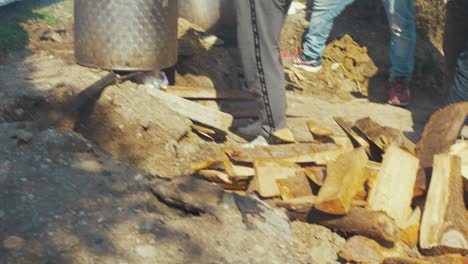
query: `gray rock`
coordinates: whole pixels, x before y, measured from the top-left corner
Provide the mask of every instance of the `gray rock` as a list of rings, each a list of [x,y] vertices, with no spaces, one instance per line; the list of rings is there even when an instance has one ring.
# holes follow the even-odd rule
[[[155,247],[151,245],[141,245],[136,247],[136,252],[140,257],[147,258],[152,258],[157,256],[157,252]]]
[[[32,139],[34,135],[31,132],[23,130],[19,130],[15,135],[18,141],[18,143],[29,143]]]

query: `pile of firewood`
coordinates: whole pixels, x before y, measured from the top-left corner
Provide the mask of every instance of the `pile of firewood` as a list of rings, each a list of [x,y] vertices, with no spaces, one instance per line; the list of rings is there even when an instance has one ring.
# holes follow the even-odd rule
[[[461,256],[468,254],[468,214],[464,200],[467,193],[468,159],[468,141],[457,140],[468,111],[468,103],[449,106],[435,113],[428,122],[420,142],[416,146],[397,129],[381,126],[367,117],[352,123],[340,118],[334,118],[348,136],[349,142],[335,139],[330,130],[312,122],[308,124],[311,132],[316,140],[314,142],[259,146],[248,145],[225,147],[221,158],[192,165],[198,176],[221,185],[225,189],[248,195],[257,195],[271,206],[284,208],[292,220],[300,220],[322,225],[350,237],[340,256],[347,261],[363,263],[463,263],[467,260]],[[418,255],[408,253],[408,248],[419,248]],[[422,257],[419,252],[426,254],[434,257]]]

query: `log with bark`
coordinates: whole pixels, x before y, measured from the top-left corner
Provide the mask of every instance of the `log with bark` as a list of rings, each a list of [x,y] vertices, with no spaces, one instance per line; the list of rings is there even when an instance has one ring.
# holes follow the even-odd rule
[[[348,136],[355,147],[362,147],[365,149],[366,153],[371,154],[371,148],[369,143],[362,137],[357,134],[353,129],[353,124],[344,119],[340,117],[334,117],[335,122],[338,124],[347,135]]]
[[[395,223],[393,219],[383,212],[373,211],[365,208],[353,207],[347,215],[341,216],[332,215],[321,212],[317,210],[311,210],[306,218],[307,222],[324,226],[332,230],[342,232],[346,234],[352,234],[364,236],[371,238],[385,245],[390,245],[400,240],[400,230]]]
[[[382,126],[368,117],[359,120],[355,122],[355,127],[364,134],[364,135],[384,152],[391,145],[400,147],[404,149],[413,154],[415,153],[415,144],[406,138],[400,130],[390,127]]]
[[[440,154],[435,156],[434,161],[432,177],[427,197],[421,224],[420,237],[420,244],[421,248],[428,252],[436,254],[452,252],[466,254],[468,253],[468,219],[466,214],[463,196],[463,183],[461,173],[461,162],[459,157],[446,154]]]
[[[434,113],[429,120],[425,127],[421,138],[416,147],[416,156],[420,159],[422,171],[418,175],[416,187],[424,192],[427,188],[426,183],[426,175],[423,170],[432,167],[434,155],[447,152],[452,144],[454,144],[459,135],[468,113],[468,102],[463,102],[465,103],[452,104]]]

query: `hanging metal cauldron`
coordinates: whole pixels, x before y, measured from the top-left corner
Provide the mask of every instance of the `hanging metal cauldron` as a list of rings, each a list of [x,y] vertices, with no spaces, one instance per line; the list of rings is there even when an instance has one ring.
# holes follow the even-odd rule
[[[157,68],[167,68],[175,65],[177,58],[177,30],[178,0],[75,0],[75,22],[74,26],[75,36],[75,58],[79,64],[90,67],[114,70],[151,70]]]

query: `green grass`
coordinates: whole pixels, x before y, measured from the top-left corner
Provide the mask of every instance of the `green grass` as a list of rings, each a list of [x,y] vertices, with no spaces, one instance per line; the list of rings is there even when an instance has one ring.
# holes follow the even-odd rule
[[[63,0],[52,1],[24,0],[22,1],[13,3],[6,6],[0,7],[0,50],[8,52],[22,49],[27,46],[29,38],[28,39],[28,34],[24,29],[19,26],[20,22],[32,21],[34,23],[45,23],[53,26],[61,23],[60,19],[53,14],[54,9],[57,4],[56,2],[60,2]]]

